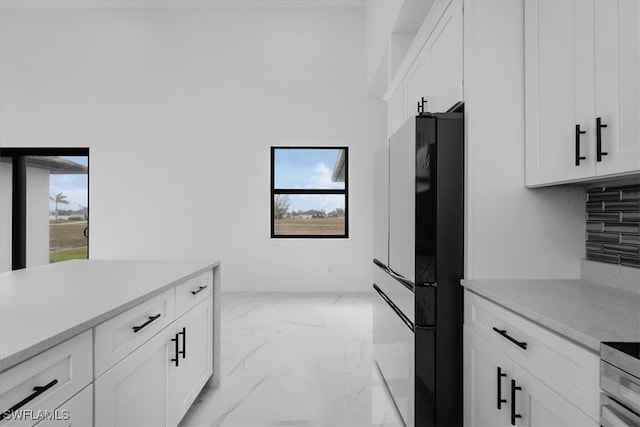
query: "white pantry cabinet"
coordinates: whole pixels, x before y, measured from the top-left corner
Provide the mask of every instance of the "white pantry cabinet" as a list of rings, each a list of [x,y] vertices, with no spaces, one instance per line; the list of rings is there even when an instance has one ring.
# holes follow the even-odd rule
[[[599,356],[472,292],[465,290],[464,357],[464,418],[466,426],[498,426],[505,425],[528,426],[596,426],[599,413]]]
[[[537,186],[591,180],[595,178],[620,176],[640,172],[640,2],[621,0],[558,1],[533,0],[525,2],[525,108],[526,186]]]
[[[425,110],[432,112],[445,112],[457,102],[463,99],[463,30],[463,16],[462,1],[454,0],[449,5],[440,19],[427,41],[423,51],[426,79],[426,98],[428,102]]]
[[[407,66],[399,68],[401,78],[398,84],[389,88],[392,92],[388,97],[388,136],[392,135],[410,117],[419,114],[418,107],[425,99],[423,112],[444,112],[463,98],[463,33],[463,9],[461,0],[443,0],[435,4],[415,39],[409,52],[402,62]]]

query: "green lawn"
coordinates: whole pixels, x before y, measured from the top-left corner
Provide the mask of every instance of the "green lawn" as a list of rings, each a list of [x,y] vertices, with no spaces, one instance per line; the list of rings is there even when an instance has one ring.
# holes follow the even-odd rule
[[[70,260],[75,259],[87,259],[87,246],[83,247],[64,250],[50,251],[50,263]]]
[[[84,236],[83,232],[87,225],[87,221],[74,222],[68,223],[60,221],[50,221],[50,262],[58,262],[73,259],[83,259],[87,258],[87,240]]]

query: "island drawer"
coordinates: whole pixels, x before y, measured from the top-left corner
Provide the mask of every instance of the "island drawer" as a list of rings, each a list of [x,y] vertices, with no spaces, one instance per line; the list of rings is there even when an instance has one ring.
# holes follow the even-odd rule
[[[160,294],[99,325],[95,329],[95,341],[94,345],[95,355],[95,377],[97,378],[121,360],[143,344],[172,322],[175,318],[175,308],[174,289],[172,288]]]
[[[92,380],[92,331],[88,330],[79,335],[53,347],[0,374],[0,425],[4,426],[25,425],[33,425],[38,420],[24,420],[25,415],[28,419],[30,414],[36,414],[40,411],[51,411],[58,407],[89,384]],[[7,413],[12,410],[17,411],[32,411],[17,413],[13,417]],[[21,415],[23,420],[18,419]]]
[[[464,323],[552,389],[592,418],[597,420],[599,408],[599,356],[562,336],[473,292],[465,291],[465,306]]]
[[[212,296],[213,286],[213,271],[207,271],[176,286],[176,317],[179,317],[208,297]]]

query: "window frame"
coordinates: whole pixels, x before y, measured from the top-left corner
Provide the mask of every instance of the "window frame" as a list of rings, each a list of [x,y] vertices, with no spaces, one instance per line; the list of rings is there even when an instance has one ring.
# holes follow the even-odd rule
[[[12,170],[12,183],[11,194],[12,202],[12,250],[11,254],[12,262],[12,270],[16,270],[26,268],[27,248],[27,205],[26,157],[31,156],[85,156],[89,159],[89,147],[1,147],[0,152],[0,157],[11,158]],[[90,173],[88,164],[87,169],[87,199],[90,200]],[[89,237],[87,233],[87,258],[89,258]],[[89,227],[89,217],[86,225]]]
[[[270,166],[271,172],[270,187],[271,191],[270,210],[270,236],[274,239],[298,239],[302,238],[313,239],[349,239],[349,199],[348,195],[349,191],[349,146],[271,146],[270,151]],[[317,234],[307,234],[289,235],[275,234],[275,196],[279,194],[288,195],[344,195],[345,204],[344,211],[345,224],[344,227],[344,234],[327,235]],[[275,154],[277,149],[343,150],[344,154],[344,189],[311,189],[275,188]]]

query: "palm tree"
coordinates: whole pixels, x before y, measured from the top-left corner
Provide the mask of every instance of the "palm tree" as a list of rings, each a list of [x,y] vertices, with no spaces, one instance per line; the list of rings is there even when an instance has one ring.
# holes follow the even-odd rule
[[[50,199],[55,202],[55,219],[58,220],[58,204],[64,204],[68,205],[70,203],[67,199],[67,196],[66,196],[61,192],[55,196],[55,198],[50,196]]]

